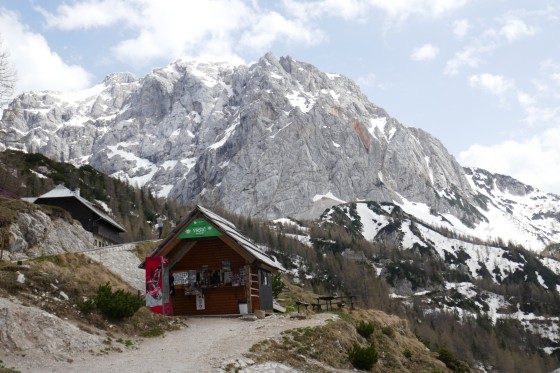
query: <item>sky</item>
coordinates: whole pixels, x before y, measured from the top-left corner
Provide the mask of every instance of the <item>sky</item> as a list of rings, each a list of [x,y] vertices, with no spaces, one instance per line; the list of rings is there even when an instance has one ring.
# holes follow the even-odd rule
[[[251,64],[268,52],[313,64],[325,72],[342,74],[356,81],[371,101],[406,126],[421,128],[438,138],[463,166],[473,166],[508,175],[548,192],[560,194],[560,2],[540,0],[189,0],[0,0],[0,38],[17,72],[16,93],[32,90],[70,91],[91,87],[113,72],[131,72],[140,77],[181,57]]]

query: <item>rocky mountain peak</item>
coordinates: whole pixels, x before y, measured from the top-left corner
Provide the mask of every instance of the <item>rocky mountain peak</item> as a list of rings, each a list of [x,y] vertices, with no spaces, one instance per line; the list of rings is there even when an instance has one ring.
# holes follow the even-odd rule
[[[19,145],[24,150],[42,153],[56,159],[80,164],[87,163],[104,172],[128,180],[131,184],[148,187],[160,196],[186,201],[205,200],[219,201],[224,207],[237,213],[274,218],[284,216],[315,217],[331,202],[369,200],[395,202],[411,201],[427,205],[435,212],[451,214],[470,227],[485,219],[479,211],[480,202],[464,170],[437,139],[424,131],[404,126],[366,98],[355,83],[341,75],[322,72],[314,66],[288,56],[279,58],[268,53],[250,66],[180,59],[141,78],[125,73],[111,74],[100,84],[90,89],[70,94],[31,92],[19,96],[10,105],[12,117],[3,119],[20,134]]]

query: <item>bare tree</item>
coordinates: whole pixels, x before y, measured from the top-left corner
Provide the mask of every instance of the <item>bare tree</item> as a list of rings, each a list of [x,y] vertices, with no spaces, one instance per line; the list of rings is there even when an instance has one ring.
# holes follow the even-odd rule
[[[9,129],[9,125],[7,123],[9,118],[13,116],[13,112],[6,110],[2,110],[6,103],[8,103],[13,93],[16,80],[16,71],[10,61],[10,57],[9,52],[5,49],[0,36],[0,113],[3,117],[0,117],[0,142],[4,144],[7,142],[12,142],[15,140],[8,140],[14,132]]]
[[[0,37],[0,107],[2,106],[10,99],[13,92],[16,79],[16,72],[13,66],[10,62],[10,58],[9,53],[4,47]]]

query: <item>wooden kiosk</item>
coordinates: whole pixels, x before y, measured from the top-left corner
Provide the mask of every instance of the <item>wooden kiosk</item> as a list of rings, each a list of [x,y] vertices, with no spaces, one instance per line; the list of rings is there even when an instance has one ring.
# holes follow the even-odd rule
[[[170,272],[173,276],[174,290],[172,301],[174,315],[219,315],[253,313],[257,310],[272,312],[273,308],[271,273],[283,269],[275,258],[262,251],[249,239],[240,233],[233,224],[207,209],[197,205],[190,213],[154,250],[149,257],[166,257],[169,263]],[[140,266],[144,268],[144,263]]]

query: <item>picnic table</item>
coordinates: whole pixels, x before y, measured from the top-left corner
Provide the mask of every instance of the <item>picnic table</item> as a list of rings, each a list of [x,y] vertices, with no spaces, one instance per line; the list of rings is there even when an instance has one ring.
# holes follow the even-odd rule
[[[350,303],[350,308],[354,310],[354,300],[357,296],[353,295],[337,296],[331,295],[325,296],[320,296],[316,298],[317,302],[312,304],[313,310],[321,311],[323,306],[325,306],[326,310],[332,310],[332,302],[335,301],[339,309],[342,309],[346,305],[346,301]]]
[[[332,300],[336,298],[333,296],[320,296],[315,299],[317,299],[317,303],[312,304],[314,310],[316,309],[319,311],[323,310],[322,309],[322,305],[326,305],[326,310],[332,310]]]

